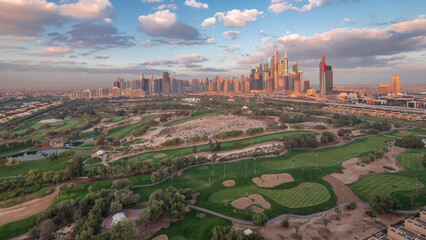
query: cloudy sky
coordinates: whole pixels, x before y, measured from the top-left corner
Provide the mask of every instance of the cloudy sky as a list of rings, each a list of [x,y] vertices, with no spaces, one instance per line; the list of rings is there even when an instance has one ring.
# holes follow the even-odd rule
[[[327,64],[333,65],[335,85],[390,83],[393,74],[399,74],[403,84],[417,85],[426,83],[426,1],[420,0],[241,0],[0,0],[0,88],[57,88],[66,87],[77,88],[109,86],[116,77],[124,77],[127,81],[138,77],[140,70],[146,75],[160,76],[163,71],[169,71],[172,75],[185,79],[220,76],[231,77],[249,73],[250,69],[262,62],[269,61],[275,50],[279,50],[281,55],[287,50],[290,62],[297,60],[305,77],[315,85],[318,81],[318,65],[323,54],[327,53]]]

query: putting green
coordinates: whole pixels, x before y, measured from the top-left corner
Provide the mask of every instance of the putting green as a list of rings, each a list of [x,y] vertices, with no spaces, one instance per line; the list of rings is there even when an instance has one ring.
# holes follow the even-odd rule
[[[401,153],[397,156],[397,160],[399,164],[403,166],[404,169],[415,169],[422,170],[424,169],[423,162],[423,157],[426,153],[426,149],[407,149],[406,151]]]
[[[350,185],[352,189],[362,200],[369,201],[374,195],[379,194],[390,194],[396,191],[401,191],[412,190],[416,189],[416,182],[418,185],[418,189],[424,188],[424,184],[412,178],[400,175],[394,174],[389,174],[385,173],[383,174],[374,174],[368,175],[360,179],[356,182]],[[392,187],[396,185],[396,188]]]
[[[254,186],[250,186],[235,188],[236,187],[222,190],[214,193],[209,198],[210,202],[219,203],[223,203],[225,200],[230,202],[239,198],[242,197],[253,194],[260,194],[274,201],[278,204],[290,208],[300,208],[313,206],[318,205],[325,202],[331,198],[330,194],[326,187],[320,184],[311,182],[307,182],[299,184],[295,187],[288,189],[271,190],[263,189]]]

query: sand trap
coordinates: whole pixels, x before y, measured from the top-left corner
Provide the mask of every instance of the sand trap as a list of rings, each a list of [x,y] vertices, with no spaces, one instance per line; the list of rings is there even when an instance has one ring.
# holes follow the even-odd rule
[[[229,187],[234,186],[235,185],[235,181],[233,180],[226,180],[228,181],[224,181],[223,184],[224,186]]]
[[[168,156],[166,154],[162,153],[158,154],[157,154],[153,157],[156,158],[162,158]]]
[[[258,194],[253,194],[248,197],[243,197],[236,200],[231,203],[232,206],[238,209],[244,209],[250,206],[255,204],[259,205],[263,208],[268,209],[271,207],[270,203],[265,200],[262,195]]]
[[[64,120],[60,119],[43,119],[45,120],[41,120],[37,123],[54,123],[61,122]]]
[[[251,208],[251,212],[257,213],[265,211],[263,210],[265,209],[256,206],[252,206]]]
[[[154,160],[152,159],[145,159],[147,160],[143,160],[143,162],[152,162]]]
[[[279,174],[265,174],[260,177],[262,178],[253,178],[252,181],[259,187],[274,187],[284,183],[293,182],[295,181],[293,177],[290,174],[286,173],[283,173]]]
[[[154,238],[152,239],[154,240],[168,240],[168,239],[167,235],[163,234],[158,236]]]
[[[385,153],[384,157],[371,162],[367,164],[361,164],[359,158],[354,158],[347,160],[342,163],[343,168],[343,173],[334,173],[330,175],[340,181],[344,184],[350,184],[356,182],[360,178],[368,174],[375,173],[391,172],[395,172],[400,171],[400,167],[397,162],[396,157],[399,153],[406,151],[404,148],[395,147],[391,147],[389,152]],[[396,170],[394,171],[386,170],[383,166],[389,166]]]

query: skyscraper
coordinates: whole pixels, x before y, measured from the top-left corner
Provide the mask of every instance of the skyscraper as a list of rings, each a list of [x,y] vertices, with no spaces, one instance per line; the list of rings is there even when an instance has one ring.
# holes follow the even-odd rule
[[[332,66],[328,65],[326,65],[326,56],[325,53],[319,65],[319,75],[320,91],[320,95],[325,95],[334,93],[333,92],[333,75]]]
[[[165,94],[171,94],[171,88],[170,77],[168,72],[163,72],[162,78],[162,82],[163,92]]]
[[[310,89],[310,81],[308,80],[304,80],[304,85],[303,92],[306,93],[307,93],[307,90]]]
[[[283,58],[282,57],[283,69],[284,75],[287,75],[289,73],[288,70],[288,57],[286,51],[285,54]]]
[[[279,90],[279,73],[278,75],[279,69],[278,69],[279,67],[279,54],[278,49],[275,53],[274,58],[274,90]]]
[[[401,93],[400,86],[400,79],[398,75],[396,74],[395,74],[392,79],[392,93]]]
[[[293,72],[298,73],[298,63],[299,62],[295,61],[293,63]]]

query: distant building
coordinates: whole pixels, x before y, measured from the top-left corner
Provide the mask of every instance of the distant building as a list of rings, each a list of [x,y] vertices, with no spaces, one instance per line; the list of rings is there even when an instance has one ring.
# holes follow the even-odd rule
[[[328,65],[326,65],[326,56],[325,53],[319,65],[319,73],[320,91],[320,95],[325,95],[334,93],[333,92],[333,75],[332,66]]]
[[[163,89],[163,93],[166,94],[171,94],[171,86],[170,77],[168,72],[163,72],[162,79]]]
[[[305,93],[307,93],[307,91],[310,87],[310,81],[308,80],[304,80],[304,84],[303,91]]]
[[[382,94],[389,94],[390,92],[390,85],[384,84],[380,84],[379,87],[379,93]]]
[[[400,79],[398,75],[396,74],[395,74],[392,79],[392,93],[401,93],[400,84]]]

